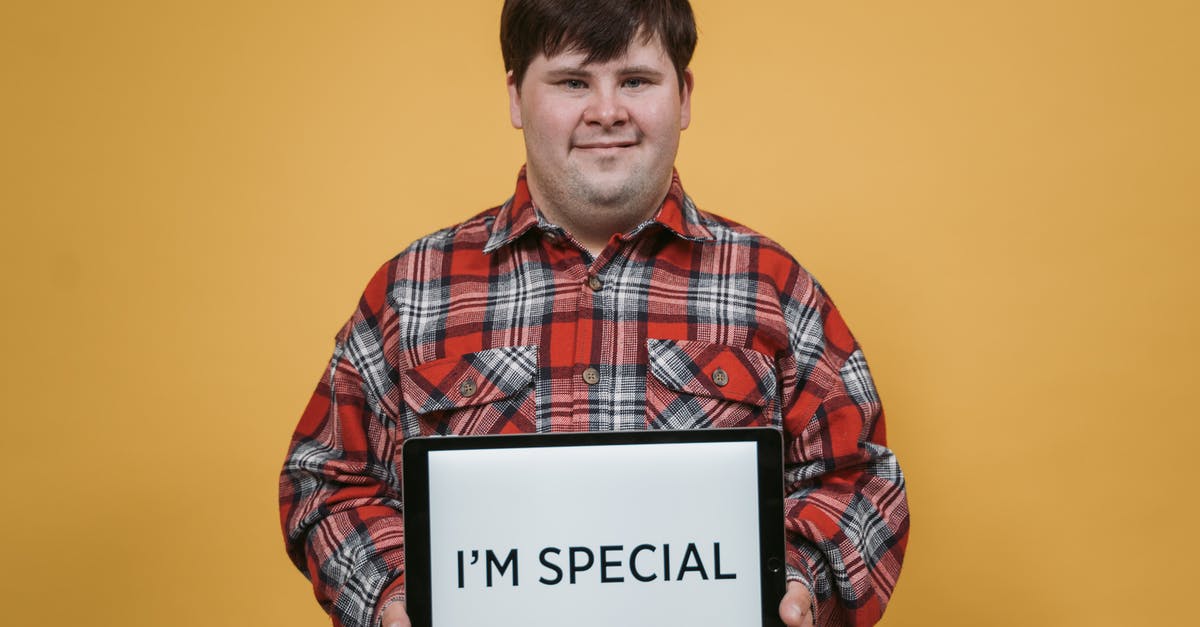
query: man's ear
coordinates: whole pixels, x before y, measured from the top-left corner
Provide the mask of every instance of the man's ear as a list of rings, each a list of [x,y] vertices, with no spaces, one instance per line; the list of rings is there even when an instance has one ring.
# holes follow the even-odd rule
[[[517,129],[522,129],[523,125],[521,117],[519,88],[515,81],[513,72],[511,70],[506,73],[506,83],[509,97],[510,115],[510,120],[513,127]]]
[[[690,68],[686,68],[683,73],[683,86],[681,90],[681,107],[680,126],[681,130],[688,128],[690,123],[691,111],[691,95],[694,88],[694,75]]]

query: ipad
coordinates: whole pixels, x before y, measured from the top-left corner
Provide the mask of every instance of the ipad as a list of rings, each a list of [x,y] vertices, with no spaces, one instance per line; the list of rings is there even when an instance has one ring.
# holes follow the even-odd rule
[[[781,627],[777,609],[785,587],[781,435],[771,428],[434,437],[409,439],[402,450],[405,527],[407,609],[414,627],[460,627],[471,625],[558,627],[566,623],[579,627],[748,626]]]

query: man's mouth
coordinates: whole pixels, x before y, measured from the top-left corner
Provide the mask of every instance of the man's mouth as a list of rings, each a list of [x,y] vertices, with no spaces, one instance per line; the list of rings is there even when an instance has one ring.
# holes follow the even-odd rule
[[[637,143],[633,141],[600,141],[596,142],[586,142],[575,144],[575,149],[594,150],[613,150],[632,147]]]

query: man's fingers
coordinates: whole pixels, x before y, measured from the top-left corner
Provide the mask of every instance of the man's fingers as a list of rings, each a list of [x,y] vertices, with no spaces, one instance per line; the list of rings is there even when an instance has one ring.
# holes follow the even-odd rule
[[[800,627],[805,617],[803,612],[797,604],[785,600],[780,609],[780,615],[785,624],[791,627]]]
[[[811,597],[805,587],[797,582],[789,582],[787,590],[780,604],[779,612],[781,620],[789,627],[810,627],[815,623],[811,611]]]
[[[381,616],[381,622],[384,627],[411,627],[411,623],[406,613],[405,607],[403,603],[394,603],[386,608]]]

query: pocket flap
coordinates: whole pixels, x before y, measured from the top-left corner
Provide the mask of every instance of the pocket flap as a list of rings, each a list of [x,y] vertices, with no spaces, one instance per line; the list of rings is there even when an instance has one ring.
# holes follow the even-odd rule
[[[753,350],[699,341],[647,339],[651,375],[669,388],[690,394],[764,406],[775,396],[777,384],[772,358]]]
[[[423,363],[402,373],[402,392],[405,402],[418,414],[487,404],[508,397],[532,384],[536,373],[538,358],[538,347],[534,345],[488,349],[463,355],[443,358]]]

